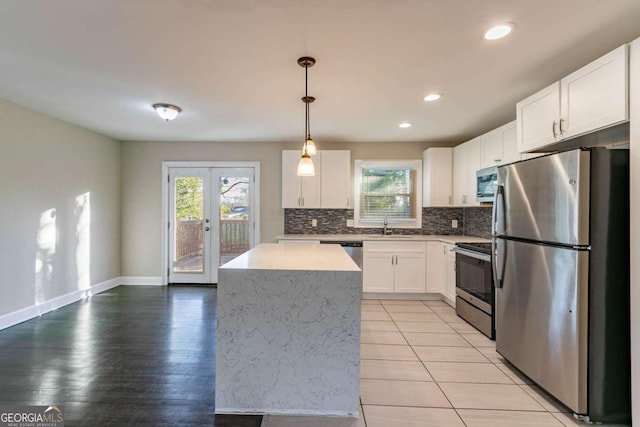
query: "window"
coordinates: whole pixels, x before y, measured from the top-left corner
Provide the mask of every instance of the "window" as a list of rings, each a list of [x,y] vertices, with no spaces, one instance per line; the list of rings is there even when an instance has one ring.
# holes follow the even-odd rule
[[[421,228],[422,224],[421,206],[422,202],[422,191],[421,160],[377,161],[355,160],[356,176],[354,223],[355,227],[381,227],[385,219],[391,227],[402,228]]]

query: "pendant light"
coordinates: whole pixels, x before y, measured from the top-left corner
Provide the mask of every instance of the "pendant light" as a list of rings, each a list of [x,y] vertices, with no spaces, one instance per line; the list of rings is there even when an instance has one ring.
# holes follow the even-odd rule
[[[317,60],[311,57],[300,57],[297,62],[300,66],[305,68],[305,96],[301,99],[305,104],[305,141],[303,148],[302,155],[298,165],[297,174],[299,176],[315,176],[315,168],[311,156],[316,154],[316,147],[310,135],[310,119],[309,104],[315,101],[314,97],[308,95],[308,68],[313,66]]]

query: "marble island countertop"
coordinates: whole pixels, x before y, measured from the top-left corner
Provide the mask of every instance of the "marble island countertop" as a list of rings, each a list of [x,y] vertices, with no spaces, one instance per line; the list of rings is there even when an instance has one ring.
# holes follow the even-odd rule
[[[304,244],[288,245],[269,243],[271,244],[262,244],[236,258],[220,267],[222,269],[265,270],[286,270],[331,271],[361,271],[358,267],[342,248],[332,245]]]
[[[394,234],[385,236],[378,234],[283,234],[276,236],[276,240],[295,240],[326,241],[340,241],[351,242],[374,241],[440,241],[453,244],[461,242],[470,243],[488,243],[492,240],[484,238],[471,236],[457,235],[406,235]]]

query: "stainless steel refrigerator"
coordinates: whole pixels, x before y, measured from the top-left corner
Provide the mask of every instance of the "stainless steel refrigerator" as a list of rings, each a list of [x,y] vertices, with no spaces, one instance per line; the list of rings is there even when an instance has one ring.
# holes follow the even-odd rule
[[[574,150],[545,156],[500,167],[493,212],[493,264],[496,289],[496,346],[499,353],[535,382],[577,414],[596,422],[630,423],[629,248],[629,151],[598,148]]]

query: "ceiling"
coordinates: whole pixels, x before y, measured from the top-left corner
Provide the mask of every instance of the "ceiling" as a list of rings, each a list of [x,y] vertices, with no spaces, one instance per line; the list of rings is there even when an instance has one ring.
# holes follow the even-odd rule
[[[318,63],[309,70],[309,93],[318,99],[311,106],[311,133],[321,149],[322,141],[414,141],[461,142],[514,119],[516,102],[618,46],[640,36],[640,1],[634,0],[124,0],[3,0],[0,15],[0,97],[43,113],[121,140],[222,141],[301,141],[304,134],[304,71],[295,61],[302,55],[314,56]],[[159,101],[179,105],[184,112],[173,122],[163,122],[150,107]],[[487,28],[502,22],[515,23],[516,29],[505,39],[489,42],[482,37]],[[440,101],[426,104],[421,98],[432,91],[444,94]],[[414,124],[409,130],[397,127],[402,120]]]

